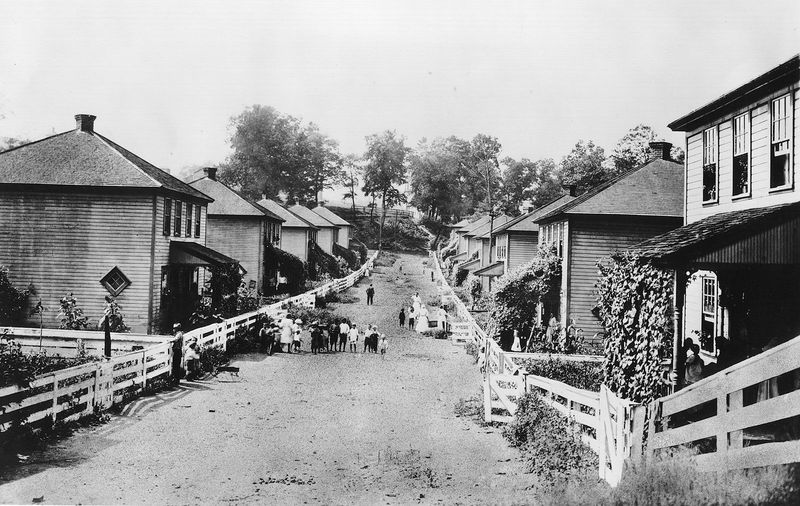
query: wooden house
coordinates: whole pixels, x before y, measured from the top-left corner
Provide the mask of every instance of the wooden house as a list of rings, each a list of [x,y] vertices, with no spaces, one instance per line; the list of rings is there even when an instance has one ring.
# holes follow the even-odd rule
[[[280,233],[281,225],[285,220],[263,207],[250,202],[228,186],[218,181],[216,177],[217,168],[210,167],[203,169],[205,176],[189,183],[192,187],[214,199],[207,207],[207,221],[206,245],[224,254],[237,257],[244,272],[243,279],[249,286],[261,292],[265,278],[264,265],[264,249],[267,240],[273,244],[280,241]]]
[[[316,244],[327,254],[332,254],[333,250],[333,245],[338,235],[339,226],[335,225],[321,215],[302,205],[297,204],[288,208],[289,210],[317,228]]]
[[[331,223],[338,227],[338,229],[334,231],[334,243],[335,243],[344,248],[349,248],[349,244],[352,228],[351,224],[329,209],[320,205],[311,210],[324,218]]]
[[[273,243],[281,249],[296,256],[304,262],[308,262],[310,245],[316,241],[317,235],[317,228],[276,201],[264,197],[256,203],[283,220],[279,234],[278,244]]]
[[[490,291],[492,280],[503,275],[513,269],[529,262],[535,257],[538,251],[538,243],[539,227],[535,220],[575,198],[574,195],[562,195],[547,204],[511,220],[495,228],[492,234],[495,239],[495,246],[493,250],[491,262],[474,273],[486,279],[486,289]]]
[[[475,239],[474,231],[481,227],[488,224],[491,219],[487,214],[457,230],[457,233],[460,237],[459,242],[459,253],[456,255],[455,260],[462,262],[462,269],[464,263],[471,262],[477,258],[478,251],[480,250],[480,242]],[[475,264],[470,264],[477,266],[479,262]]]
[[[457,240],[457,253],[452,257],[454,262],[464,262],[470,258],[467,254],[468,246],[468,240],[465,235],[473,226],[478,226],[478,222],[484,219],[488,222],[488,216],[484,216],[472,221],[462,219],[460,228],[455,229],[454,233],[456,234]]]
[[[479,246],[479,250],[478,264],[473,272],[480,277],[483,292],[491,290],[491,280],[493,276],[486,275],[480,276],[481,272],[492,265],[492,259],[495,255],[494,243],[492,233],[496,228],[505,224],[514,218],[504,215],[499,215],[488,223],[474,230],[474,239]]]
[[[596,316],[598,267],[597,262],[620,250],[624,250],[646,239],[678,227],[682,224],[684,175],[683,165],[670,159],[671,143],[654,141],[650,146],[656,158],[569,201],[535,220],[539,227],[539,244],[554,247],[562,260],[560,290],[544,303],[540,315],[544,323],[554,315],[562,326],[569,325],[571,319],[585,334],[587,343],[600,344],[599,336],[593,339],[596,334],[603,331],[600,319]]]
[[[675,276],[676,320],[673,348],[675,379],[682,378],[682,342],[689,337],[701,347],[701,356],[707,364],[717,361],[718,345],[724,344],[741,359],[800,335],[800,193],[798,189],[797,140],[800,131],[800,55],[789,60],[736,89],[672,122],[669,128],[686,133],[685,226],[635,246],[642,255],[673,271]]]
[[[94,131],[95,115],[76,114],[77,128],[0,153],[0,264],[9,267],[12,282],[23,287],[32,284],[46,310],[43,320],[48,327],[58,327],[59,299],[69,292],[74,293],[80,306],[96,325],[103,314],[106,295],[114,297],[122,308],[126,323],[134,332],[154,332],[161,328],[171,328],[172,322],[184,320],[193,309],[202,293],[202,270],[212,266],[234,265],[237,260],[205,246],[207,207],[213,199]]]

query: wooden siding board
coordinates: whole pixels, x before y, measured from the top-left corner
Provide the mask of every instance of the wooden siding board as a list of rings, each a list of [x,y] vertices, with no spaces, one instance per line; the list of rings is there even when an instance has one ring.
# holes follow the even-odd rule
[[[308,260],[307,255],[308,248],[307,235],[307,229],[289,228],[282,228],[281,249],[296,256],[305,263]]]
[[[509,245],[507,250],[508,266],[509,270],[529,262],[536,256],[538,249],[538,233],[531,234],[509,234]]]
[[[591,339],[598,332],[604,331],[601,322],[590,312],[597,304],[596,284],[598,279],[597,261],[608,257],[616,251],[627,249],[644,240],[680,226],[680,219],[669,218],[651,219],[640,219],[629,217],[622,219],[595,217],[570,220],[568,283],[569,297],[567,304],[567,318],[573,318],[579,328],[583,329],[587,342],[596,345],[602,344]]]
[[[264,220],[260,218],[254,218],[223,216],[211,216],[207,225],[207,241],[206,246],[226,255],[238,260],[240,264],[247,272],[242,280],[246,281],[255,280],[258,288],[261,289],[263,260],[261,256],[263,240],[263,226]]]
[[[151,310],[150,306],[153,210],[151,196],[123,196],[2,192],[0,196],[0,236],[5,238],[0,243],[0,262],[9,268],[11,281],[22,287],[33,284],[44,306],[50,308],[44,315],[44,325],[58,328],[59,299],[71,291],[92,324],[96,325],[104,310],[104,297],[110,293],[99,282],[114,266],[119,267],[132,283],[116,297],[124,313],[126,322],[135,333],[148,331]],[[27,323],[38,324],[38,319],[30,318]]]

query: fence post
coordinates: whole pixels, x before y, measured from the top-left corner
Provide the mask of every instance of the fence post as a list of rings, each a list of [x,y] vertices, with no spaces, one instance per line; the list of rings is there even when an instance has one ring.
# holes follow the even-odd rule
[[[146,351],[142,349],[142,358],[141,356],[142,364],[142,391],[146,391],[147,379],[147,372]]]
[[[53,375],[53,383],[52,406],[52,420],[54,424],[57,420],[58,396],[58,377],[55,372]]]
[[[491,416],[492,412],[491,403],[490,378],[490,374],[488,368],[487,369],[484,382],[484,419],[486,423],[490,423],[492,421]]]

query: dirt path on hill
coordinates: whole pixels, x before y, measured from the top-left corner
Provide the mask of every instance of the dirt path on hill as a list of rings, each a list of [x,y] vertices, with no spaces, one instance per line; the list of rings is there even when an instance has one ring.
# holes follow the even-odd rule
[[[484,428],[453,413],[456,401],[479,394],[480,375],[462,348],[397,328],[397,311],[418,290],[424,302],[436,293],[428,269],[421,264],[427,257],[402,255],[393,267],[377,267],[370,278],[347,293],[359,300],[335,308],[359,324],[374,324],[391,339],[388,355],[338,353],[314,356],[309,353],[273,356],[247,355],[235,361],[241,369],[240,379],[227,377],[183,384],[181,388],[133,402],[107,425],[85,429],[36,456],[9,481],[0,483],[0,503],[27,503],[43,496],[43,503],[211,504],[254,503],[287,504],[497,504],[525,502],[532,475],[523,474],[518,452],[508,447],[498,429]],[[364,292],[370,280],[376,286],[375,305],[366,307]]]

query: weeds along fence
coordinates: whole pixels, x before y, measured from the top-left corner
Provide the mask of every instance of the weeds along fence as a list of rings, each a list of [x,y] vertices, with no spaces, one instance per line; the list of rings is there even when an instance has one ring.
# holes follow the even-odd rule
[[[174,338],[170,336],[148,336],[124,334],[112,334],[112,343],[118,338],[117,349],[128,345],[147,346],[143,349],[126,352],[104,359],[38,376],[27,387],[9,386],[0,389],[0,432],[5,431],[15,423],[27,423],[35,427],[59,421],[71,421],[137,397],[149,389],[157,389],[171,377]],[[293,306],[315,307],[315,297],[349,288],[372,267],[378,253],[374,253],[360,269],[347,276],[296,296],[223,321],[187,332],[183,338],[196,337],[199,345],[226,348],[228,338],[233,338],[237,327],[251,328],[261,315],[282,316]],[[97,333],[74,331],[46,331],[53,349],[75,349],[74,341],[80,338],[89,343],[104,339]],[[8,334],[26,343],[26,346],[38,345],[38,329],[9,328]],[[67,335],[72,335],[72,347],[66,345]],[[29,335],[33,329],[37,335]]]
[[[504,423],[510,422],[517,411],[518,398],[529,392],[537,392],[544,402],[563,414],[568,421],[568,429],[576,432],[584,443],[599,455],[599,476],[614,486],[619,482],[625,460],[630,457],[634,443],[632,436],[635,403],[620,399],[604,386],[597,392],[576,388],[559,381],[527,373],[516,364],[514,359],[560,360],[582,362],[601,362],[605,357],[593,355],[571,355],[531,353],[510,353],[503,351],[495,341],[489,338],[473,317],[463,302],[452,290],[442,272],[438,256],[434,254],[435,273],[440,282],[440,293],[443,302],[453,305],[455,316],[462,321],[451,324],[454,331],[454,343],[471,342],[483,351],[484,377],[484,418],[487,423],[495,422]]]

